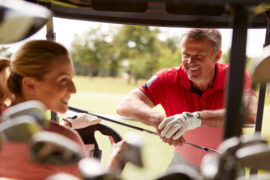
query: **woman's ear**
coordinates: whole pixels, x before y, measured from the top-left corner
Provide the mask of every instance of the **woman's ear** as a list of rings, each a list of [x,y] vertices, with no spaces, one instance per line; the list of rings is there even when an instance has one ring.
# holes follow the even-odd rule
[[[23,77],[22,82],[22,89],[24,93],[32,93],[30,94],[34,93],[36,85],[35,80],[34,78],[30,77]]]

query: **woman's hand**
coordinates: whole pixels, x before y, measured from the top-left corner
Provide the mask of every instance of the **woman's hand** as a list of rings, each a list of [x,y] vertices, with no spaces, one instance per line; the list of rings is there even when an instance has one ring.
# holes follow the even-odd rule
[[[63,125],[70,127],[74,129],[79,129],[84,128],[88,126],[95,125],[101,122],[102,121],[98,118],[94,116],[91,116],[87,114],[81,113],[83,114],[76,115],[72,117],[68,117],[63,119],[64,121]]]
[[[112,151],[110,155],[109,161],[107,166],[109,171],[116,174],[120,174],[121,170],[121,167],[123,163],[122,160],[122,155],[124,151],[128,148],[128,144],[125,140],[119,141],[121,142],[115,143],[113,137],[109,136],[110,141],[112,145]]]

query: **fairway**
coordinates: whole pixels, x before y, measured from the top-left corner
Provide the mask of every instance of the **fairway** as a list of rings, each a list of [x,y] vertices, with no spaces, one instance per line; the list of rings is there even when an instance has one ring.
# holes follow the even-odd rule
[[[90,112],[108,114],[116,114],[116,109],[122,98],[124,98],[127,93],[140,85],[129,85],[124,79],[101,78],[75,77],[74,79],[77,89],[77,93],[73,95],[70,101],[70,105],[84,109]],[[148,180],[154,179],[160,176],[165,172],[166,168],[170,161],[172,154],[172,147],[167,144],[163,143],[159,137],[152,135],[143,133],[139,131],[108,122],[102,122],[114,128],[124,138],[133,133],[142,136],[145,142],[142,153],[143,155],[143,160],[145,167],[141,169],[129,163],[126,166],[122,176],[124,179],[133,180],[143,179]],[[102,164],[106,164],[111,148],[110,143],[107,137],[98,134],[97,137],[99,145],[103,152]],[[266,106],[264,114],[263,131],[263,136],[269,139],[270,135],[269,129],[270,125],[268,117],[270,117],[270,107]],[[155,129],[137,122],[123,121],[123,122],[127,123],[154,131]],[[244,133],[253,133],[253,129],[245,129]],[[157,107],[158,112],[163,110],[159,107]],[[143,84],[143,81],[139,82]]]

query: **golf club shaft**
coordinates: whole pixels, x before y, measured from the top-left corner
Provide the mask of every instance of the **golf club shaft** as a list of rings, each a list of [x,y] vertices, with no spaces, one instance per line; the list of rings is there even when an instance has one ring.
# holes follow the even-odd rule
[[[104,116],[94,113],[89,112],[85,110],[80,109],[75,107],[69,106],[69,110],[80,113],[84,113],[95,116],[101,119],[118,124],[131,128],[141,131],[146,132],[150,134],[157,135],[157,136],[159,135],[155,132],[148,130],[135,126],[120,122]],[[213,152],[218,153],[217,151],[209,148],[204,147],[190,143],[186,141],[183,143],[194,147],[197,148],[210,152]]]

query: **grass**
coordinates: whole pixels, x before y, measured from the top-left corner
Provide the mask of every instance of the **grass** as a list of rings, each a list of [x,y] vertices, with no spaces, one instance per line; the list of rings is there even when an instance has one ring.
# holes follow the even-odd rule
[[[116,115],[116,109],[121,100],[133,89],[139,87],[139,85],[127,84],[126,80],[114,78],[98,78],[76,77],[74,79],[77,89],[77,94],[73,95],[69,104],[86,110],[90,112]],[[126,166],[122,175],[123,179],[133,180],[142,179],[147,180],[154,179],[164,174],[164,172],[170,161],[172,154],[172,147],[162,142],[158,137],[148,134],[144,134],[139,131],[115,124],[103,121],[103,123],[113,127],[124,139],[132,133],[133,133],[134,137],[140,136],[144,139],[145,143],[142,150],[144,168],[139,168],[129,163]],[[110,143],[107,137],[100,134],[97,134],[98,143],[103,152],[102,159],[102,163],[106,164],[111,150]],[[270,126],[269,120],[270,114],[270,106],[265,106],[263,126],[262,130],[264,138],[270,139],[270,134],[269,130]],[[138,122],[128,121],[124,121],[127,123],[154,131],[154,129]],[[243,133],[248,134],[253,133],[254,129],[245,129]],[[157,107],[158,112],[163,110],[159,107]],[[140,84],[144,83],[140,80]]]

